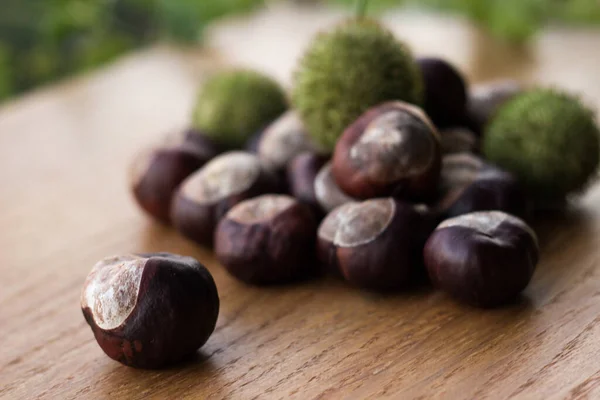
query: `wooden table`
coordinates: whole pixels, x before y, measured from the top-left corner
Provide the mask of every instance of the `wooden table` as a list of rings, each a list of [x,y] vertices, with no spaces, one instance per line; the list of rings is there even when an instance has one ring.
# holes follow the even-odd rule
[[[262,14],[238,25],[263,27],[249,39],[243,28],[215,31],[212,42],[226,60],[208,51],[191,54],[163,47],[132,55],[94,74],[39,91],[0,108],[0,393],[2,399],[137,398],[378,398],[525,399],[600,398],[600,188],[594,187],[567,216],[549,218],[538,225],[543,247],[542,261],[522,301],[511,307],[486,312],[459,305],[429,288],[388,297],[365,293],[331,280],[281,288],[250,288],[229,277],[208,250],[198,248],[170,229],[153,224],[137,210],[129,195],[126,171],[134,153],[166,132],[185,126],[197,84],[206,73],[238,55],[235,61],[278,71],[284,81],[302,45],[318,25],[329,23],[320,11],[274,9],[272,19]],[[157,251],[162,250],[196,256],[211,269],[220,291],[221,308],[217,329],[194,362],[164,371],[136,371],[112,361],[101,352],[79,310],[79,292],[86,274],[97,260],[116,253]],[[579,90],[594,108],[600,108],[600,33],[563,30],[548,30],[528,48],[517,50],[492,42],[474,28],[445,18],[393,14],[387,22],[403,21],[404,37],[422,52],[443,53],[466,71],[474,81],[502,74]],[[270,30],[289,25],[287,54],[281,55],[282,37],[278,37],[271,53],[264,48]],[[235,35],[246,59],[235,51]]]

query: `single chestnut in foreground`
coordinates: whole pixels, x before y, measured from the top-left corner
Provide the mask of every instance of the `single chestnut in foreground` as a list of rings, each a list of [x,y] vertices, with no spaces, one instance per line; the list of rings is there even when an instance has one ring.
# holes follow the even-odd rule
[[[362,199],[377,197],[390,196],[413,200],[420,200],[428,198],[434,192],[439,178],[441,157],[439,133],[421,109],[403,102],[388,102],[369,110],[354,123],[348,127],[337,143],[333,157],[332,172],[339,187],[350,196]]]
[[[221,217],[227,213],[231,207],[244,200],[266,193],[279,191],[280,187],[278,178],[263,167],[257,156],[249,153],[235,151],[222,154],[208,163],[204,167],[187,178],[181,185],[173,201],[171,216],[174,225],[183,235],[196,242],[203,245],[212,245],[214,230]]]
[[[310,209],[290,196],[280,195],[264,195],[240,203],[231,209],[220,222],[215,233],[215,253],[217,258],[233,276],[247,283],[259,285],[286,283],[309,276],[316,270],[315,247],[317,225]]]
[[[341,190],[335,180],[332,174],[332,166],[331,162],[327,162],[321,169],[315,178],[314,183],[314,190],[316,199],[318,203],[325,212],[329,212],[339,206],[349,202],[357,201],[357,199],[351,197]]]
[[[417,268],[422,265],[422,252],[425,241],[432,229],[419,207],[390,198],[385,198],[344,204],[328,214],[321,224],[318,231],[318,257],[328,271],[339,270],[344,278],[355,286],[373,290],[392,290],[404,288],[415,274]]]
[[[530,202],[525,192],[515,177],[511,174],[487,163],[475,155],[466,153],[447,155],[443,158],[440,185],[441,196],[436,205],[435,209],[445,218],[449,218],[477,211],[497,210],[506,212],[522,218],[527,218],[530,210]]]
[[[100,347],[109,357],[126,365],[137,368],[160,368],[180,361],[194,354],[208,339],[215,327],[219,310],[219,299],[216,286],[209,271],[195,259],[166,253],[127,255],[108,258],[97,263],[87,277],[81,293],[81,306],[85,319],[90,326]]]
[[[425,87],[425,98],[424,109],[427,114],[433,121],[437,127],[446,127],[459,125],[464,119],[466,113],[467,101],[467,91],[465,81],[460,72],[453,66],[442,59],[430,57],[418,58],[417,63],[422,73]]]
[[[497,211],[487,211],[468,214],[444,221],[434,232],[427,241],[424,251],[425,264],[433,284],[457,299],[478,307],[490,307],[499,306],[511,302],[523,291],[530,281],[538,261],[538,244],[536,234],[524,221],[505,213]]]
[[[303,152],[292,159],[287,168],[287,180],[289,187],[290,194],[302,203],[307,205],[314,211],[316,215],[322,215],[321,208],[317,199],[315,188],[315,181],[317,176],[323,165],[327,162],[327,158],[316,153],[312,152]]]
[[[199,134],[188,131],[183,134],[169,137],[165,143],[160,146],[145,150],[136,157],[131,169],[131,186],[134,197],[142,209],[149,215],[166,224],[170,223],[169,215],[172,198],[179,184],[192,173],[200,168],[211,159],[218,154],[218,150],[210,141]]]

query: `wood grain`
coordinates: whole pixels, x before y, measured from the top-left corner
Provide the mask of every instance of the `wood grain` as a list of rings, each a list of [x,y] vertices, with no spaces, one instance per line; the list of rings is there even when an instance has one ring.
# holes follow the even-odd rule
[[[34,93],[0,108],[0,298],[0,397],[5,399],[136,398],[270,398],[535,399],[600,399],[600,236],[600,188],[595,187],[565,216],[549,216],[538,224],[543,246],[542,260],[533,281],[518,304],[499,310],[481,311],[459,305],[427,287],[394,296],[381,296],[358,291],[332,279],[294,286],[262,289],[245,286],[228,276],[209,251],[185,241],[170,229],[151,223],[136,208],[128,195],[127,166],[139,148],[159,139],[166,132],[185,126],[196,87],[206,72],[220,67],[223,61],[212,52],[190,54],[160,46],[126,58],[100,72]],[[98,259],[117,253],[161,250],[196,256],[209,267],[217,282],[222,305],[216,331],[194,361],[165,371],[143,371],[127,368],[107,358],[97,345],[79,310],[79,291],[87,273]],[[490,41],[474,28],[444,19],[411,16],[412,26],[403,35],[423,53],[441,48],[440,26],[451,32],[442,52],[467,71],[472,80],[508,75],[580,90],[597,111],[600,107],[600,33],[581,31],[547,31],[527,49],[515,50]],[[287,30],[288,53],[264,51],[269,36],[257,31],[250,41],[242,28],[214,32],[213,44],[228,60],[235,51],[232,37],[236,36],[247,55],[233,61],[259,67],[269,65],[284,81],[306,38],[326,20],[319,9],[312,14],[304,8]],[[242,27],[262,21],[263,30],[287,24],[293,10],[279,8],[237,24]],[[260,58],[247,50],[248,46],[263,50]]]

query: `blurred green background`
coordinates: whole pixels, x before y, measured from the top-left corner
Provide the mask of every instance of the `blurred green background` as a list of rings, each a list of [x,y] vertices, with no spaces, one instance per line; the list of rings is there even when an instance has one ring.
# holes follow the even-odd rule
[[[201,42],[203,29],[210,23],[223,16],[246,12],[276,1],[254,0],[1,0],[0,15],[0,100],[61,77],[98,66],[129,50],[160,40],[166,40],[184,44],[195,44]],[[544,25],[555,23],[574,25],[600,25],[600,0],[370,0],[370,9],[374,14],[387,8],[405,5],[429,8],[444,12],[458,13],[478,23],[500,39],[516,43],[523,43]],[[356,0],[320,0],[335,6],[351,6]],[[299,3],[319,2],[319,0],[294,0]]]

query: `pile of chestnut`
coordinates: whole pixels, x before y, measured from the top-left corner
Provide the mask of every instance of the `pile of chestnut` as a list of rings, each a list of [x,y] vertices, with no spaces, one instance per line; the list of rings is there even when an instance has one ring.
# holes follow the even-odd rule
[[[140,206],[158,220],[171,224],[186,237],[204,246],[212,246],[219,261],[233,276],[247,283],[258,285],[285,283],[330,272],[361,288],[386,291],[403,290],[427,274],[434,285],[461,300],[482,307],[496,306],[512,301],[528,284],[538,258],[537,239],[524,220],[528,216],[529,202],[519,183],[512,175],[488,163],[478,155],[478,132],[497,106],[520,89],[517,84],[504,82],[473,90],[470,100],[462,77],[449,64],[437,59],[420,59],[419,63],[426,83],[426,102],[423,109],[398,101],[381,104],[367,111],[344,131],[331,155],[322,154],[313,145],[300,119],[291,109],[256,136],[246,149],[221,149],[200,132],[191,130],[169,143],[144,154],[135,162],[133,191]]]
[[[517,84],[503,82],[472,90],[469,96],[460,75],[448,64],[438,59],[423,59],[418,61],[426,81],[426,102],[423,109],[398,101],[381,104],[367,111],[343,132],[332,154],[323,154],[315,148],[295,111],[288,111],[257,135],[245,149],[224,149],[194,129],[167,139],[166,143],[140,154],[132,168],[132,193],[142,209],[156,220],[173,226],[184,236],[201,245],[214,248],[218,260],[235,278],[253,285],[279,284],[302,280],[322,274],[333,274],[357,287],[377,291],[401,291],[429,277],[433,285],[457,299],[478,307],[493,307],[512,302],[529,283],[538,259],[538,238],[526,222],[530,209],[528,200],[518,181],[511,175],[478,156],[479,131],[498,106],[520,90]],[[118,256],[98,262],[86,280],[81,297],[82,311],[102,349],[112,358],[133,367],[154,368],[174,363],[194,353],[214,331],[219,309],[218,291],[208,270],[194,259],[165,253]]]

